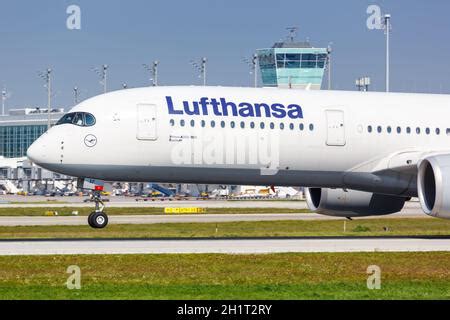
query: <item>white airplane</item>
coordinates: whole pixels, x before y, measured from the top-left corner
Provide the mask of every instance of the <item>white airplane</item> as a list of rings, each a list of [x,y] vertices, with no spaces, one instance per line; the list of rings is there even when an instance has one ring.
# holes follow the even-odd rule
[[[400,211],[408,198],[419,196],[424,213],[435,217],[450,218],[450,95],[291,90],[287,89],[207,87],[185,87],[143,88],[116,91],[86,100],[75,107],[29,148],[27,157],[39,166],[55,172],[80,178],[80,187],[102,190],[98,180],[107,181],[194,183],[248,185],[305,186],[308,206],[314,211],[326,215],[353,217],[390,214]],[[100,198],[95,196],[96,208],[87,221],[93,228],[103,228],[109,223]]]

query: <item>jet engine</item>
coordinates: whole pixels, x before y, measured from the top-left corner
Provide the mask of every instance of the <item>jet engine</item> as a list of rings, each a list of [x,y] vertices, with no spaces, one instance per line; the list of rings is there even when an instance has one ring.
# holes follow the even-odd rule
[[[446,219],[450,219],[450,155],[437,155],[428,157],[420,162],[418,172],[418,179],[417,183],[418,187],[418,194],[423,211],[430,216],[442,218]]]
[[[407,198],[365,192],[352,190],[317,188],[308,188],[305,190],[308,207],[314,212],[324,215],[342,217],[357,217],[379,215],[386,215],[401,211]]]

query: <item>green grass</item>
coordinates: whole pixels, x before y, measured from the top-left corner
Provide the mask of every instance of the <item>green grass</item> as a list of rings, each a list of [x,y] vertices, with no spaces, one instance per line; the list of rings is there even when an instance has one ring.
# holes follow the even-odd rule
[[[216,300],[231,299],[450,299],[450,253],[438,253],[368,253],[304,254],[238,255],[149,255],[67,256],[0,257],[0,299],[212,299]],[[368,290],[366,285],[367,277],[366,270],[369,265],[378,265],[381,269],[381,290]],[[78,265],[81,269],[81,290],[68,290],[65,285],[68,275],[66,271],[69,265]]]
[[[93,211],[94,205],[93,203],[91,207],[51,207],[51,202],[48,207],[28,207],[6,208],[0,208],[0,216],[44,216],[46,211],[56,211],[60,215],[70,215],[74,211],[78,211],[79,215],[87,216]],[[303,209],[277,208],[207,208],[207,214],[236,214],[273,213],[307,213],[311,210]],[[164,215],[164,208],[152,207],[107,207],[105,211],[109,215],[136,215],[157,214]]]
[[[346,233],[343,229],[344,221],[340,220],[292,221],[237,222],[215,223],[186,223],[135,225],[109,225],[106,229],[94,230],[87,226],[44,226],[22,227],[0,227],[0,238],[4,239],[13,238],[136,238],[177,237],[196,238],[205,237],[277,237],[300,236],[384,236],[407,235],[450,235],[450,221],[437,219],[426,218],[392,219],[371,219],[346,221]]]

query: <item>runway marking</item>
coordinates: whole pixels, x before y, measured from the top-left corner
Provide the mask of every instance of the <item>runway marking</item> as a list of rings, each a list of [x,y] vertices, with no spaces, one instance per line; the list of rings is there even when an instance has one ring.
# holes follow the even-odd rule
[[[417,237],[417,238],[350,238],[339,239],[335,238],[319,239],[298,238],[288,239],[214,239],[138,240],[88,240],[74,239],[70,240],[24,241],[20,240],[0,242],[0,255],[4,256],[19,255],[89,255],[112,254],[238,254],[300,253],[351,252],[417,252],[450,251],[450,239]]]

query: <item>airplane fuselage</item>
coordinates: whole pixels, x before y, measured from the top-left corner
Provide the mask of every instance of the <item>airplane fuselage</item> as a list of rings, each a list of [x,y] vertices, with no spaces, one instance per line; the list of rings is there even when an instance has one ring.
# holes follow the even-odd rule
[[[117,181],[273,185],[342,188],[407,196],[417,195],[416,172],[389,172],[390,166],[397,168],[410,164],[409,153],[448,151],[450,144],[450,96],[445,95],[347,92],[343,91],[302,91],[298,90],[209,87],[159,87],[124,90],[110,93],[87,100],[72,109],[69,113],[87,113],[95,117],[95,124],[81,125],[66,122],[53,127],[30,148],[28,156],[42,167],[71,176]]]

